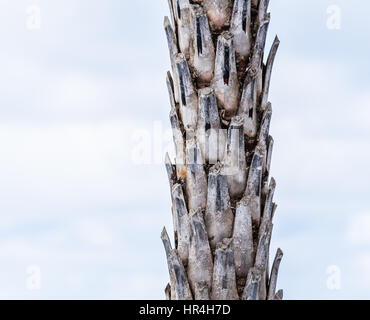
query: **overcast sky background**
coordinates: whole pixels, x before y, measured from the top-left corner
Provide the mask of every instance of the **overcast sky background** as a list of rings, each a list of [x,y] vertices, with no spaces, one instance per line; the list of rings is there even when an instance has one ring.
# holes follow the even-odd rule
[[[169,104],[164,77],[170,65],[162,23],[168,12],[166,0],[37,0],[0,0],[0,199],[0,298],[41,299],[162,299],[168,275],[164,251],[159,236],[164,224],[171,230],[170,196],[166,174],[162,163],[164,152],[172,142],[169,136]],[[272,253],[280,246],[284,252],[279,284],[288,299],[370,299],[370,111],[370,43],[366,37],[370,32],[370,2],[365,0],[273,0],[271,4],[272,21],[270,25],[268,47],[277,33],[281,43],[275,66],[270,97],[274,111],[272,131],[275,141],[272,172],[278,183],[276,201],[279,205],[274,226]],[[153,148],[149,164],[140,165],[133,162],[132,156],[138,143],[137,136],[145,132],[154,143],[159,131],[161,148]],[[37,4],[41,9],[41,27],[38,31],[27,28],[27,7]],[[327,8],[335,4],[341,11],[341,29],[332,31],[327,26]],[[340,290],[331,290],[329,266],[336,266],[335,280],[340,278]],[[41,273],[40,288],[34,282],[38,269]]]

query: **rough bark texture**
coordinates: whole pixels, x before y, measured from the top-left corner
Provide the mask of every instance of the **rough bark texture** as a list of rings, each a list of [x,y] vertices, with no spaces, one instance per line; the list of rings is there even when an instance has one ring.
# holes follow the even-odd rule
[[[265,64],[264,57],[266,37],[271,15],[267,12],[269,0],[168,0],[171,17],[163,20],[168,43],[172,72],[167,72],[167,83],[171,106],[170,117],[176,153],[175,165],[166,155],[166,167],[170,183],[174,226],[174,249],[165,228],[162,233],[162,240],[166,251],[170,280],[165,290],[167,299],[186,300],[190,299],[203,300],[281,300],[284,294],[281,290],[276,292],[277,278],[282,252],[279,248],[270,274],[269,269],[269,251],[273,225],[272,220],[277,206],[273,201],[276,184],[270,173],[273,140],[269,133],[272,111],[268,98],[272,69],[279,43],[276,36]]]

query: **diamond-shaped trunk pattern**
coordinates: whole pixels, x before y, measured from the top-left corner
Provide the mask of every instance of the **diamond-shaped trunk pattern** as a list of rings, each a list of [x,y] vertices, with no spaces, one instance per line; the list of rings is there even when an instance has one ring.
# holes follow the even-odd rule
[[[272,110],[268,97],[272,69],[279,42],[277,37],[264,64],[264,56],[266,37],[271,15],[267,11],[269,0],[168,0],[171,16],[165,18],[164,25],[168,43],[172,71],[167,73],[167,83],[171,105],[170,118],[175,146],[176,156],[174,165],[167,154],[166,164],[171,190],[174,237],[173,247],[165,228],[162,234],[169,269],[170,281],[165,290],[167,299],[174,300],[282,300],[282,291],[276,292],[277,275],[283,252],[279,249],[270,271],[269,264],[269,250],[273,225],[272,220],[277,206],[273,201],[276,182],[269,176],[274,139],[269,134]]]

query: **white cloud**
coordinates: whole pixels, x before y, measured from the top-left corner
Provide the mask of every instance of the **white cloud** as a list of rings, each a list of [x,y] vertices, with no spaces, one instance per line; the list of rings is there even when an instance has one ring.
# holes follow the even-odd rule
[[[367,252],[363,252],[357,255],[354,260],[354,267],[351,275],[353,280],[358,288],[359,289],[366,290],[367,293],[370,286],[370,272],[369,274],[370,266],[370,250]],[[364,299],[368,299],[365,295],[361,298]]]
[[[348,236],[350,241],[353,245],[364,246],[370,246],[370,214],[359,214],[361,215],[356,215],[352,217],[351,218],[349,224]]]
[[[114,235],[110,229],[105,225],[104,221],[95,221],[92,219],[79,221],[76,226],[76,231],[83,241],[87,241],[90,245],[99,245],[105,246],[112,245],[114,239]]]

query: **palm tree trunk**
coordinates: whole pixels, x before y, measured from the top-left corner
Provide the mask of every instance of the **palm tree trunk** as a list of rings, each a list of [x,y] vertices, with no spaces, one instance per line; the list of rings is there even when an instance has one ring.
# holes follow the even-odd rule
[[[279,44],[276,37],[265,64],[263,58],[270,15],[267,11],[269,0],[169,0],[171,18],[165,17],[164,24],[169,47],[172,72],[167,72],[167,83],[171,106],[170,118],[176,151],[176,164],[172,164],[170,158],[166,155],[166,164],[171,190],[174,231],[174,248],[165,228],[161,236],[166,251],[170,280],[165,290],[167,299],[176,300],[267,300],[282,299],[282,291],[276,292],[277,277],[282,254],[279,248],[270,273],[269,268],[269,250],[273,225],[272,220],[277,206],[273,201],[276,182],[270,175],[273,140],[269,133],[272,111],[268,96],[273,63]]]

